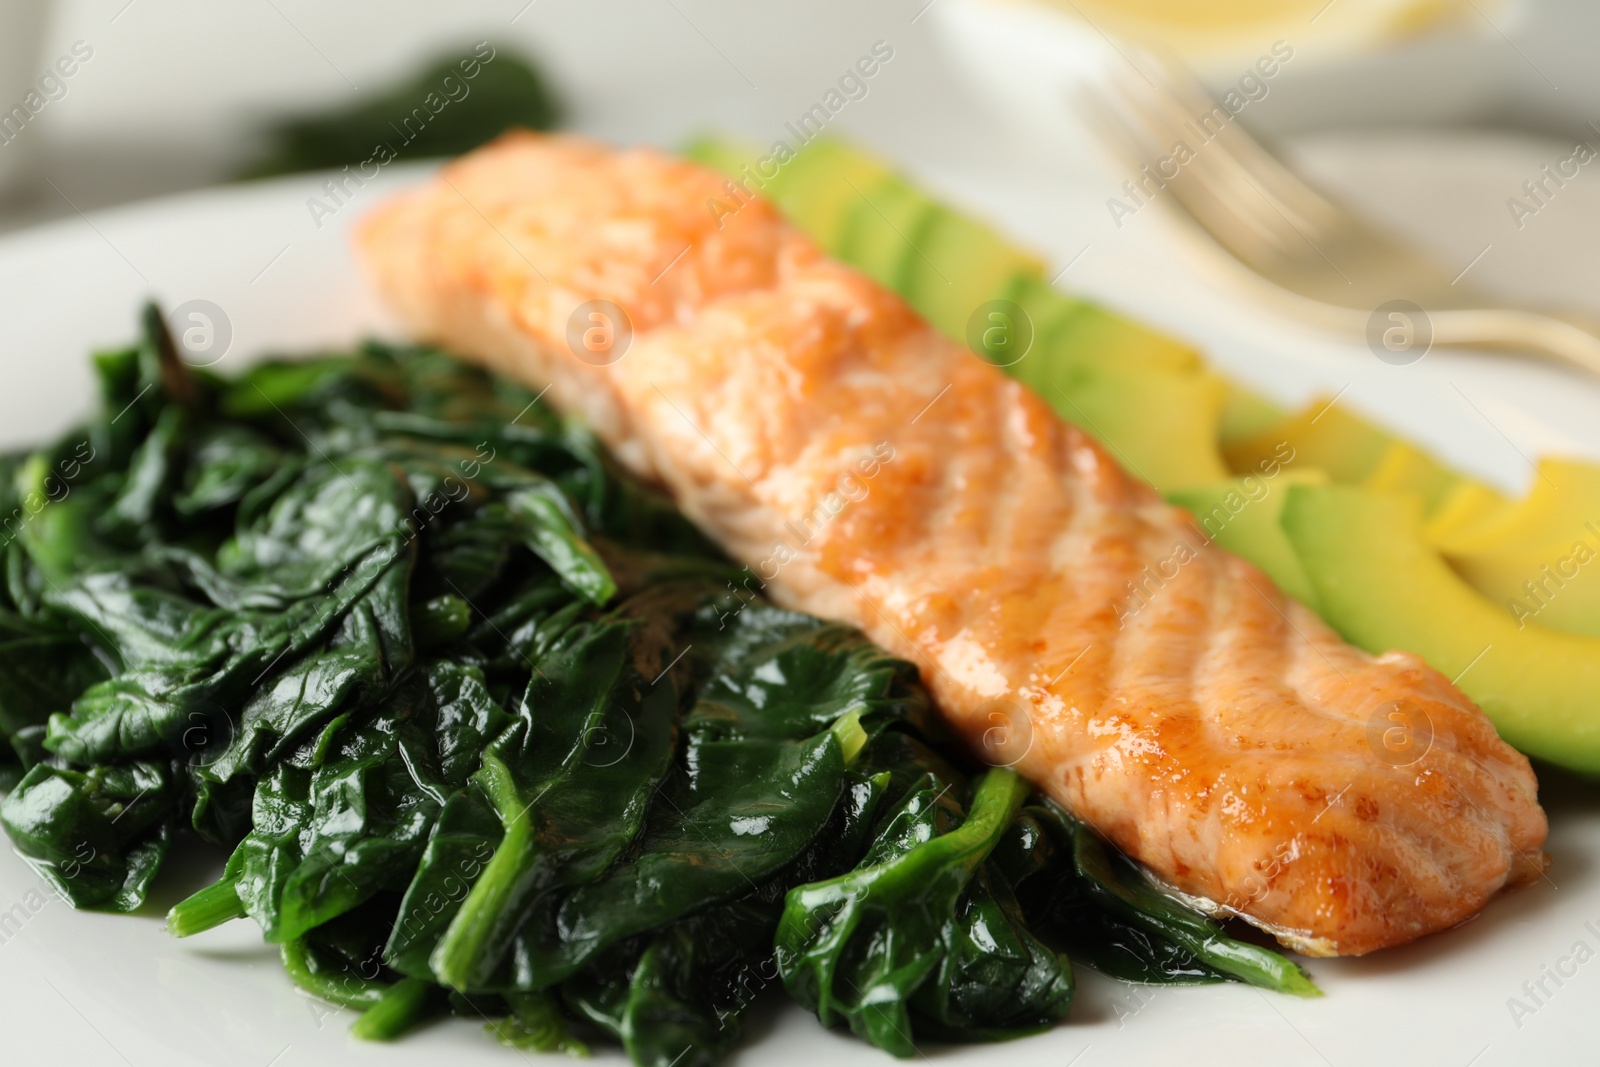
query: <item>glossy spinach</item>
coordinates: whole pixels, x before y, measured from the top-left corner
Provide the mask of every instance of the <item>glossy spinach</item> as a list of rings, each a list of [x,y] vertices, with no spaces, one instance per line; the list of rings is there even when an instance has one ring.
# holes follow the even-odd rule
[[[1237,981],[1304,995],[1315,987],[1284,957],[1238,940],[1161,892],[1139,870],[1006,769],[977,769],[941,729],[915,671],[849,629],[733,594],[734,568],[658,494],[627,476],[584,429],[551,415],[532,392],[431,351],[369,344],[353,352],[258,364],[231,380],[185,369],[153,308],[140,344],[95,357],[105,412],[52,446],[0,459],[0,564],[0,820],[21,852],[75,907],[139,909],[170,848],[192,833],[234,850],[220,879],[171,910],[169,928],[184,937],[247,915],[279,946],[289,977],[320,998],[361,1012],[356,1035],[387,1040],[441,1012],[486,1018],[499,1038],[520,1048],[580,1050],[588,1040],[618,1041],[637,1064],[714,1064],[738,1043],[752,1001],[778,988],[819,1015],[902,1057],[929,1041],[998,1040],[1038,1031],[1066,1015],[1074,993],[1072,958],[1133,982]]]

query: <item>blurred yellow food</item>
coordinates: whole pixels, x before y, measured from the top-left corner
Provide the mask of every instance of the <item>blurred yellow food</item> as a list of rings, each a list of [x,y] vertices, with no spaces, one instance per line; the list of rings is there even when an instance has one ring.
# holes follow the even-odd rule
[[[1038,0],[1086,20],[1103,31],[1154,41],[1193,61],[1265,51],[1276,40],[1285,40],[1299,52],[1308,49],[1314,52],[1347,51],[1396,39],[1456,17],[1475,17],[1473,0]],[[1480,10],[1490,10],[1494,6],[1486,0],[1477,0]]]

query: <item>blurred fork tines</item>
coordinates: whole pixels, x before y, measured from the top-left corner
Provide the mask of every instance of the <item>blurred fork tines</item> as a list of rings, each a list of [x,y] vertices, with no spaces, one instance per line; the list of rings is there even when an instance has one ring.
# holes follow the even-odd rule
[[[1408,247],[1381,234],[1308,185],[1248,134],[1238,119],[1175,62],[1153,51],[1127,46],[1120,49],[1127,63],[1112,67],[1105,85],[1088,91],[1086,113],[1106,143],[1128,168],[1134,196],[1157,200],[1168,198],[1241,263],[1279,286],[1317,301],[1365,311],[1400,296],[1434,309],[1482,303],[1456,285],[1445,270]]]
[[[1086,91],[1086,117],[1128,170],[1123,207],[1134,214],[1154,200],[1165,204],[1209,237],[1224,255],[1217,265],[1257,296],[1308,322],[1354,341],[1364,337],[1376,355],[1374,322],[1381,334],[1385,314],[1400,305],[1414,305],[1428,334],[1418,359],[1433,345],[1470,346],[1553,361],[1600,376],[1600,329],[1588,317],[1501,306],[1477,292],[1424,255],[1367,224],[1304,182],[1249,135],[1232,113],[1216,101],[1177,63],[1124,41],[1101,89]],[[1127,220],[1114,210],[1120,228]]]

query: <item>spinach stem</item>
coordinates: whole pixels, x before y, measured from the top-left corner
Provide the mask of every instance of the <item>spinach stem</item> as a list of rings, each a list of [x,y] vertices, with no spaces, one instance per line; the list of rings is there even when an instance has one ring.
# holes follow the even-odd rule
[[[231,880],[224,880],[203,889],[176,905],[169,911],[166,922],[169,932],[178,938],[192,936],[246,915],[246,910]]]
[[[479,772],[474,776],[481,784],[501,818],[506,833],[430,957],[430,965],[443,984],[464,992],[481,983],[486,966],[482,958],[488,945],[505,943],[494,938],[499,924],[535,854],[534,832],[528,805],[523,804],[510,770],[494,752],[485,750]]]
[[[427,1014],[438,988],[425,980],[407,977],[388,988],[378,1002],[366,1010],[351,1026],[350,1033],[359,1039],[377,1041],[393,1040],[417,1024]]]
[[[335,973],[314,969],[306,941],[298,938],[284,943],[280,950],[281,961],[291,980],[309,993],[347,1008],[364,1009],[372,1007],[382,999],[389,988],[385,983],[363,977],[348,968]]]
[[[553,994],[549,991],[533,992],[508,991],[503,995],[512,1013],[507,1017],[489,1024],[490,1031],[505,1044],[513,1048],[544,1053],[563,1052],[575,1058],[585,1058],[591,1053],[586,1044],[574,1036]]]
[[[1226,937],[1217,923],[1191,911],[1135,873],[1129,878],[1122,877],[1106,846],[1079,824],[1071,830],[1075,862],[1081,875],[1103,907],[1183,948],[1211,967],[1253,985],[1303,997],[1322,996],[1320,989],[1296,963],[1277,952]],[[1058,824],[1064,825],[1064,815],[1051,804]]]
[[[867,732],[861,725],[859,711],[850,711],[836,719],[830,729],[836,739],[840,744],[846,766],[853,766],[857,757],[869,739]]]

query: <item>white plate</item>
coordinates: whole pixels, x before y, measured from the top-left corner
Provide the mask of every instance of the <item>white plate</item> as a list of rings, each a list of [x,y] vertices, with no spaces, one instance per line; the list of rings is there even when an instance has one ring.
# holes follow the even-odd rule
[[[1547,967],[1572,971],[1575,945],[1600,953],[1600,791],[1567,784],[1552,797],[1551,879],[1496,903],[1468,927],[1364,960],[1316,961],[1310,967],[1328,996],[1305,1002],[1236,985],[1155,991],[1111,983],[1084,971],[1071,1021],[1047,1035],[1007,1045],[926,1051],[946,1062],[1060,1066],[1103,1063],[1350,1064],[1378,1062],[1477,1064],[1571,1061],[1593,1049],[1592,1003],[1600,990],[1600,963],[1587,963],[1554,982]],[[342,343],[385,324],[352,269],[344,228],[384,190],[369,186],[318,229],[305,205],[321,182],[302,178],[211,192],[63,222],[0,242],[0,439],[12,445],[62,428],[89,405],[86,351],[130,338],[139,302],[154,295],[169,306],[204,298],[225,309],[235,336],[222,370],[262,351]],[[247,921],[181,943],[165,935],[157,909],[134,917],[76,913],[52,899],[20,859],[0,851],[0,998],[8,1063],[205,1064],[506,1064],[514,1058],[464,1021],[448,1021],[392,1046],[360,1045],[344,1034],[350,1015],[298,994]],[[977,158],[964,167],[926,170],[929,182],[988,212],[1065,263],[1082,253],[1063,281],[1187,335],[1210,350],[1220,365],[1288,400],[1347,388],[1344,400],[1408,431],[1462,465],[1513,487],[1532,477],[1523,455],[1554,447],[1600,455],[1600,389],[1554,372],[1439,353],[1403,369],[1250,312],[1187,271],[1159,214],[1142,214],[1120,233],[1105,224],[1102,185],[982,170]],[[757,1013],[738,1063],[886,1065],[886,1055],[821,1027],[795,1007],[768,1005]],[[1443,246],[1460,239],[1458,219],[1429,211],[1435,149],[1415,149],[1408,165],[1389,154],[1310,147],[1307,156],[1357,186],[1368,156],[1386,165],[1385,197],[1410,188],[1408,223]],[[1483,187],[1515,189],[1527,159],[1481,147],[1456,159],[1476,159]],[[162,907],[215,876],[219,856],[175,866],[156,894]],[[1567,231],[1600,235],[1600,203],[1588,209]],[[1553,257],[1542,264],[1552,285],[1577,262]],[[416,180],[416,171],[382,177],[383,187]],[[1528,996],[1523,983],[1542,983],[1548,995]],[[1513,1014],[1513,996],[1531,1010]]]

